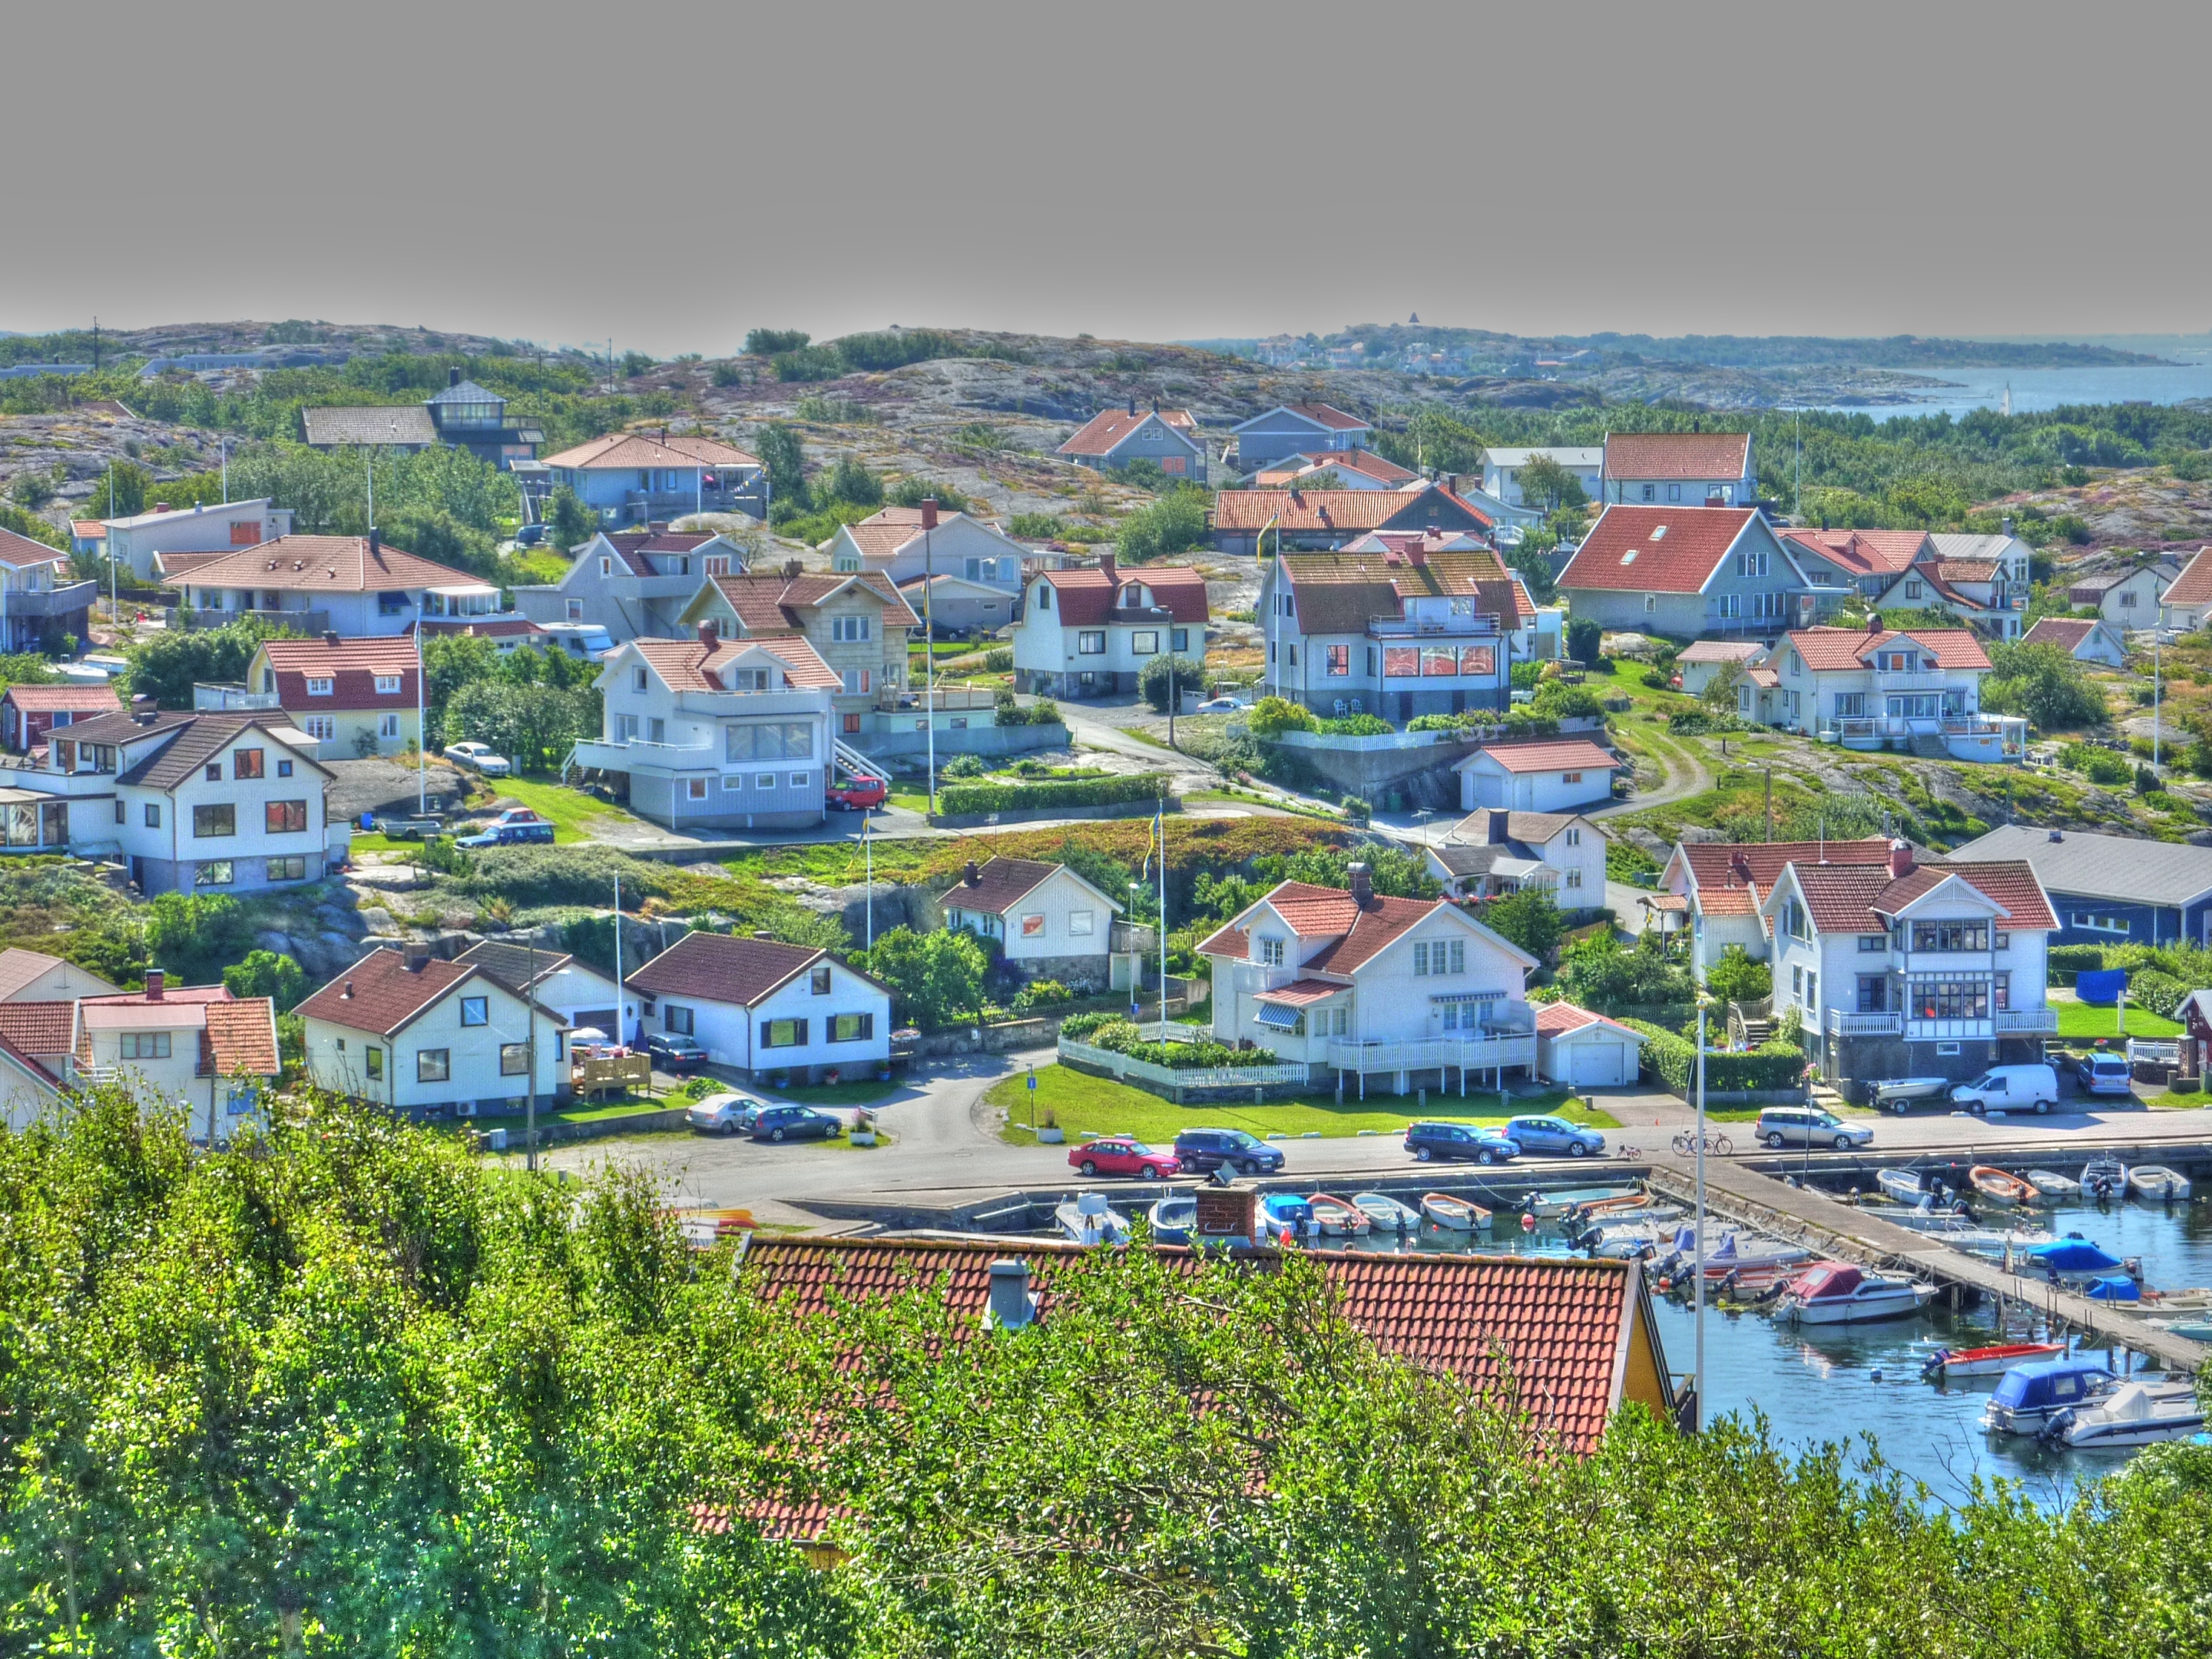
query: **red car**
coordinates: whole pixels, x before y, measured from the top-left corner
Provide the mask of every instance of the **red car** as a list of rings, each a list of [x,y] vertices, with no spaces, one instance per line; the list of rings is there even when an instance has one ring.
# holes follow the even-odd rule
[[[1170,1152],[1158,1152],[1130,1136],[1114,1135],[1097,1138],[1069,1151],[1068,1163],[1087,1176],[1103,1175],[1136,1176],[1146,1180],[1156,1180],[1178,1174],[1181,1169],[1180,1160]]]
[[[831,783],[824,792],[828,805],[837,810],[866,811],[883,805],[887,799],[888,787],[884,780],[878,778],[855,778]]]

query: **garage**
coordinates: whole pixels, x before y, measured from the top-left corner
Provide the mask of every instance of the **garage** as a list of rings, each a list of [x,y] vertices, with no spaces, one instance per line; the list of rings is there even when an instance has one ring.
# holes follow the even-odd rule
[[[1544,1080],[1580,1090],[1627,1087],[1638,1081],[1641,1035],[1613,1021],[1566,1003],[1541,1005],[1536,1011],[1539,1074]]]

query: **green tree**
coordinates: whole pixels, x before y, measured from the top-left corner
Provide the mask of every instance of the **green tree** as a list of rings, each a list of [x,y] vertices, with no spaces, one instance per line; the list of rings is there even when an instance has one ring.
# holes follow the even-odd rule
[[[810,343],[811,336],[805,331],[755,327],[747,333],[744,347],[745,355],[765,357],[804,349]]]
[[[235,996],[242,998],[264,996],[271,998],[279,1014],[288,1014],[304,998],[308,989],[305,972],[298,962],[292,957],[258,949],[250,951],[242,961],[222,969],[222,984]]]
[[[1587,495],[1573,472],[1549,454],[1539,453],[1532,456],[1519,470],[1518,481],[1525,503],[1540,507],[1547,513],[1562,507],[1578,508],[1587,504]]]
[[[1386,896],[1424,899],[1437,897],[1441,884],[1427,872],[1424,857],[1404,848],[1374,841],[1348,847],[1328,845],[1310,847],[1280,860],[1279,866],[1265,860],[1270,869],[1279,869],[1275,878],[1346,890],[1351,886],[1350,866],[1355,862],[1366,864],[1372,890]]]
[[[879,507],[884,495],[880,477],[854,456],[842,457],[828,476],[824,492],[831,498],[868,507]]]
[[[1203,664],[1170,653],[1151,658],[1139,674],[1139,691],[1155,713],[1166,714],[1170,708],[1171,684],[1176,691],[1203,691],[1206,684]]]
[[[2102,725],[2107,718],[2103,696],[2080,664],[2064,648],[2052,644],[1999,641],[1987,647],[1992,667],[1981,689],[1980,706],[1989,712],[2026,716],[2039,731],[2049,731]]]
[[[1608,930],[1592,935],[1566,951],[1559,970],[1560,984],[1577,1004],[1603,1014],[1643,1008],[1687,1005],[1694,1001],[1695,989],[1688,972],[1668,954],[1664,939],[1655,931],[1640,934],[1635,946],[1624,948]]]
[[[1149,504],[1125,516],[1115,528],[1117,556],[1131,563],[1143,563],[1167,555],[1189,550],[1202,544],[1208,532],[1207,520],[1212,497],[1204,488],[1184,482]]]
[[[253,656],[264,638],[292,636],[292,631],[258,613],[250,613],[218,629],[161,631],[141,637],[125,650],[129,664],[121,689],[129,696],[153,696],[161,708],[177,709],[191,708],[196,682],[243,682]]]
[[[482,742],[510,758],[518,771],[543,770],[549,756],[562,755],[580,738],[599,734],[592,697],[581,690],[495,678],[473,681],[454,690],[445,704],[441,727],[447,744],[465,740]]]
[[[1602,629],[1595,619],[1570,617],[1566,628],[1567,654],[1572,660],[1594,667],[1601,659]]]
[[[17,475],[9,486],[9,495],[21,507],[34,512],[44,506],[54,495],[53,484],[46,474],[33,471],[27,471]]]
[[[925,500],[936,500],[941,513],[964,512],[970,504],[960,490],[918,474],[908,474],[897,479],[889,492],[889,499],[896,505],[910,507],[920,507]]]
[[[145,908],[145,942],[155,962],[187,983],[209,983],[226,964],[240,960],[252,941],[252,925],[236,900],[227,895],[169,891],[157,895]]]
[[[479,636],[456,635],[433,635],[424,641],[422,650],[424,670],[425,715],[430,735],[444,731],[446,714],[453,695],[464,687],[500,677],[499,652],[492,641]]]
[[[571,487],[564,484],[555,489],[545,520],[555,543],[562,550],[573,550],[590,540],[598,532],[599,523],[598,514],[580,500]]]
[[[803,513],[812,504],[805,478],[803,447],[796,431],[781,422],[769,422],[760,428],[755,435],[754,447],[768,473],[773,501]]]
[[[1754,1002],[1766,999],[1771,993],[1771,970],[1765,963],[1751,958],[1741,945],[1726,946],[1719,959],[1706,968],[1705,987],[1712,995],[1724,1001]]]
[[[1437,473],[1480,472],[1486,443],[1482,433],[1438,405],[1424,405],[1397,430],[1385,427],[1374,434],[1376,451],[1398,464],[1421,471]]]
[[[925,1029],[935,1029],[979,1015],[988,961],[981,944],[969,931],[939,930],[922,934],[902,926],[879,937],[873,949],[865,953],[865,970],[890,987],[901,1018]]]
[[[1528,953],[1542,964],[1548,964],[1565,933],[1565,922],[1548,888],[1529,884],[1484,906],[1478,915],[1482,923]]]
[[[89,502],[101,517],[130,517],[143,512],[149,507],[155,481],[150,471],[130,460],[116,460],[96,484]]]

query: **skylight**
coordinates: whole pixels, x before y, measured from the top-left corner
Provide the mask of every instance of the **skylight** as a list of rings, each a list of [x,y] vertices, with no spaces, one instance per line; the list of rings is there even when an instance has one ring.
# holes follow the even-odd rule
[[[1632,548],[1622,554],[1620,562],[1625,566],[1633,563],[1639,550]]]
[[[1668,528],[1666,525],[1662,524],[1656,526],[1652,530],[1650,539],[1655,542],[1662,540],[1667,533]]]

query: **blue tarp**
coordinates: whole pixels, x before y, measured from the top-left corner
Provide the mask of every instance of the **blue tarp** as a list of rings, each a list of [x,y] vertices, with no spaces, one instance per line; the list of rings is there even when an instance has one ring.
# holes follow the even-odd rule
[[[2070,1274],[2096,1273],[2121,1267],[2122,1263],[2090,1241],[2066,1238],[2035,1245],[2023,1253],[2026,1260],[2044,1269]]]
[[[2077,1000],[2082,1003],[2110,1006],[2115,1004],[2126,984],[2128,975],[2125,970],[2095,970],[2081,972],[2077,978],[2075,988]]]

